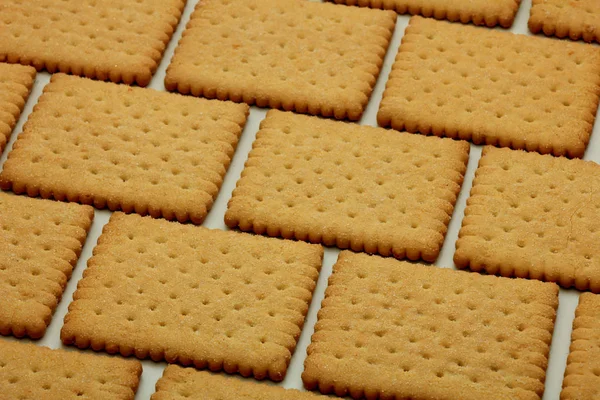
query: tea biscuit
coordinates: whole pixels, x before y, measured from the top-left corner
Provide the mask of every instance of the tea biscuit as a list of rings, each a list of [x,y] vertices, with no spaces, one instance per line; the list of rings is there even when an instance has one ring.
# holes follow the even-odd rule
[[[561,394],[561,400],[591,400],[598,399],[600,395],[600,296],[584,292],[580,297],[573,326],[572,341],[563,383],[563,390]]]
[[[283,379],[300,333],[321,265],[324,250],[319,246],[185,225],[116,212],[106,226],[70,305],[61,334],[62,342],[83,348],[104,349],[108,352],[179,363],[204,368],[275,380]]]
[[[515,17],[520,5],[521,0],[497,0],[493,2],[486,0],[457,1],[451,0],[328,0],[340,4],[355,5],[359,6],[388,9],[394,10],[401,14],[417,14],[438,19],[446,19],[453,22],[472,23],[476,25],[484,25],[491,27],[498,25],[507,28],[511,27],[514,21]]]
[[[503,147],[578,157],[583,155],[591,134],[600,95],[600,49],[583,44],[559,41],[495,31],[417,17],[412,17],[403,39],[385,90],[378,115],[379,125],[426,134],[471,140],[478,145],[484,143]]]
[[[118,0],[66,0],[62,1],[46,0],[3,0],[0,6],[0,61],[34,66],[37,70],[46,69],[51,73],[62,72],[116,82],[135,83],[143,87],[148,84],[177,25],[186,0],[137,0],[133,2],[125,2]]]
[[[79,202],[113,210],[118,210],[199,223],[204,219],[217,194],[245,123],[249,110],[247,105],[193,98],[148,89],[134,88],[59,74],[53,76],[17,140],[0,176],[0,188],[18,193]]]
[[[518,279],[508,279],[426,266],[344,251],[334,266],[306,359],[302,377],[306,388],[342,396],[349,395],[356,399],[411,399],[415,400],[448,399],[475,400],[541,399],[544,389],[545,373],[558,301],[558,287],[554,284]]]
[[[270,111],[262,123],[248,160],[231,198],[225,217],[226,225],[246,231],[307,241],[402,258],[434,261],[438,256],[464,175],[469,152],[469,143],[433,138],[276,111]]]
[[[568,37],[573,40],[577,40],[582,39],[587,42],[595,41],[600,43],[600,3],[596,0],[579,0],[575,1],[557,0],[533,0],[529,22],[528,21],[529,29],[534,33],[542,32],[548,36],[556,36],[562,38]]]
[[[502,275],[545,280],[558,283],[562,286],[600,292],[600,166],[592,162],[579,160],[571,160],[533,153],[485,147],[476,174],[457,243],[454,261],[458,267]]]
[[[382,65],[396,23],[396,14],[390,11],[373,10],[298,0],[204,0],[199,2],[181,39],[166,73],[165,88],[186,94],[244,102],[262,107],[281,108],[290,111],[358,120],[365,109]]]
[[[28,336],[35,339],[43,336],[60,299],[83,246],[94,215],[92,207],[23,197],[0,192],[0,335]]]
[[[35,69],[31,67],[0,63],[0,153],[2,152],[21,113],[31,90],[35,77]]]
[[[156,392],[151,396],[151,400],[178,400],[182,397],[194,400],[220,400],[227,399],[250,400],[278,400],[282,399],[295,400],[326,400],[328,399],[311,393],[301,392],[293,389],[289,390],[279,387],[256,383],[242,379],[213,374],[203,371],[198,371],[192,368],[183,368],[176,365],[169,365],[164,371],[163,375],[156,384]]]
[[[133,400],[139,384],[142,367],[139,361],[131,360],[50,349],[32,344],[0,339],[0,386],[2,390],[2,397],[6,399],[74,399]]]

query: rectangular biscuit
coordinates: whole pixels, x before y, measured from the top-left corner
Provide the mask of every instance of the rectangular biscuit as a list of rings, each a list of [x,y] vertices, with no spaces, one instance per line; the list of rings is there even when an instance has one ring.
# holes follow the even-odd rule
[[[403,39],[385,90],[378,115],[378,121],[381,126],[413,132],[471,140],[477,144],[486,144],[582,158],[591,135],[600,96],[600,50],[584,44],[560,41],[496,31],[417,17],[412,17]]]
[[[538,279],[559,283],[561,286],[600,292],[600,166],[593,162],[569,159],[490,147],[485,147],[476,173],[456,247],[454,262],[459,267],[505,276]]]
[[[17,122],[32,88],[36,73],[33,67],[14,65],[4,63],[0,63],[0,153],[4,150],[13,129]]]
[[[556,36],[560,38],[568,37],[573,40],[578,40],[582,39],[587,42],[600,42],[600,3],[596,0],[579,0],[575,1],[555,0],[533,0],[530,16],[528,23],[529,29],[534,33],[542,32],[548,36]]]
[[[138,360],[125,360],[120,358],[87,354],[62,350],[53,350],[49,348],[28,343],[0,339],[0,384],[3,399],[78,399],[133,400],[139,384],[142,367]]]
[[[281,108],[290,111],[357,120],[363,113],[381,68],[396,23],[396,14],[390,11],[363,9],[299,0],[204,0],[199,2],[185,30],[166,73],[165,87],[182,93],[247,103],[263,107]]]
[[[36,339],[43,336],[75,266],[93,219],[94,213],[92,207],[29,198],[0,192],[0,335],[27,336]]]
[[[327,400],[327,398],[313,394],[292,389],[290,390],[279,387],[256,383],[243,379],[219,375],[203,371],[198,371],[192,368],[183,368],[176,365],[168,365],[163,374],[156,384],[156,392],[151,396],[151,400],[179,400],[183,397],[192,400],[222,400],[227,399],[250,400]]]
[[[349,395],[356,399],[410,399],[415,400],[448,399],[474,400],[541,399],[558,300],[558,288],[555,284],[519,279],[509,279],[451,270],[343,251],[334,266],[310,344],[302,377],[306,388],[342,396]]]
[[[61,333],[62,342],[83,348],[104,349],[108,352],[179,363],[215,371],[222,370],[263,379],[282,380],[300,334],[320,269],[324,250],[319,246],[186,225],[134,215],[115,213],[106,225],[75,293]]]
[[[217,194],[245,123],[249,110],[248,106],[228,102],[212,101],[173,94],[57,74],[46,87],[17,140],[0,176],[0,188],[18,193],[79,202],[113,210],[120,210],[196,223],[203,221]]]
[[[225,217],[226,225],[246,231],[325,244],[401,258],[435,260],[439,253],[463,179],[469,152],[468,143],[397,132],[371,127],[292,114],[273,110],[263,120],[247,162],[231,198]]]
[[[177,25],[185,4],[185,0],[137,0],[133,2],[125,2],[118,0],[56,1],[52,0],[3,0],[1,5],[0,30],[0,61],[34,66],[37,70],[46,69],[51,73],[62,72],[115,82],[136,83],[142,87],[148,84]]]
[[[580,297],[573,326],[570,351],[568,358],[560,400],[591,400],[598,399],[600,395],[600,296],[589,293],[583,293]]]
[[[446,19],[453,22],[470,23],[477,25],[485,25],[489,27],[493,27],[497,25],[507,28],[511,27],[513,23],[520,5],[521,0],[496,0],[492,2],[488,0],[473,0],[467,1],[445,0],[328,0],[340,4],[354,5],[359,6],[377,8],[390,9],[402,14],[422,15],[426,17],[432,17],[438,19]]]

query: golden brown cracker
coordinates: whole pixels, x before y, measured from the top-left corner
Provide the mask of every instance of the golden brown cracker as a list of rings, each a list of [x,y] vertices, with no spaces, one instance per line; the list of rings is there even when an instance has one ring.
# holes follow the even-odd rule
[[[186,225],[116,212],[106,226],[70,305],[61,334],[64,343],[127,356],[131,355],[204,368],[275,380],[282,380],[300,334],[320,269],[323,251],[319,246]]]
[[[600,50],[580,43],[572,43],[495,31],[413,16],[404,36],[385,90],[378,115],[379,125],[400,130],[471,140],[477,144],[486,144],[582,158],[591,135],[600,94]]]
[[[203,371],[198,371],[192,368],[183,368],[176,365],[169,365],[164,371],[163,375],[156,384],[156,392],[151,396],[151,400],[178,400],[182,397],[194,400],[220,400],[227,399],[250,400],[326,400],[321,396],[296,390],[289,390],[279,387],[255,383],[248,380],[214,374]]]
[[[595,400],[600,396],[600,296],[584,292],[580,297],[573,326],[570,352],[567,363],[561,396],[561,400]]]
[[[276,111],[270,111],[262,123],[245,168],[229,203],[225,218],[226,225],[258,233],[307,241],[396,257],[434,261],[438,256],[464,175],[469,151],[468,143],[404,133]]]
[[[0,153],[2,152],[21,113],[33,85],[35,77],[35,69],[31,67],[0,63]]]
[[[3,0],[0,6],[0,61],[30,65],[39,70],[46,69],[51,73],[62,72],[115,82],[136,83],[142,87],[148,84],[177,25],[186,0],[140,0],[125,2],[118,0]]]
[[[559,0],[533,0],[528,27],[534,33],[542,32],[548,36],[556,36],[560,38],[568,37],[573,40],[578,40],[582,39],[587,42],[600,42],[600,3],[596,0],[577,0],[573,1]]]
[[[23,197],[0,192],[0,335],[28,336],[36,339],[43,336],[74,268],[84,243],[94,215],[91,207]]]
[[[508,28],[512,25],[520,5],[521,0],[496,0],[492,2],[488,0],[472,0],[466,1],[444,0],[328,0],[339,4],[343,4],[394,10],[400,14],[404,14],[421,15],[425,17],[432,17],[438,19],[446,19],[453,22],[470,23],[477,25],[485,25],[489,27],[493,27],[497,25]]]
[[[0,176],[0,188],[30,195],[92,204],[96,207],[133,212],[182,221],[202,222],[216,197],[249,112],[248,106],[228,102],[212,101],[145,89],[94,81],[87,79],[59,74],[53,76],[17,140]]]
[[[344,251],[334,266],[306,359],[303,380],[306,387],[341,396],[349,395],[356,399],[457,399],[468,400],[541,399],[558,300],[558,287],[554,284],[518,279],[507,279],[415,264]]]
[[[502,275],[545,280],[559,283],[561,286],[600,292],[600,166],[592,162],[490,147],[485,147],[476,174],[457,243],[454,261],[458,267]]]
[[[165,85],[168,90],[176,90],[182,93],[247,103],[263,107],[280,108],[284,110],[358,120],[366,106],[381,68],[395,25],[396,15],[390,11],[362,9],[300,0],[289,0],[283,3],[279,0],[204,0],[199,2],[181,39],[166,74]]]

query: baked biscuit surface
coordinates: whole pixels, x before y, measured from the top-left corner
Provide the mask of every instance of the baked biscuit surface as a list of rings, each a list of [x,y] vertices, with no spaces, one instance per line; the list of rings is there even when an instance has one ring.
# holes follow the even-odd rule
[[[528,24],[531,31],[535,33],[543,32],[546,36],[556,36],[562,38],[567,37],[573,40],[577,40],[582,39],[587,42],[600,42],[600,3],[595,0],[579,0],[575,1],[555,0],[533,0],[530,17]]]
[[[485,147],[467,204],[454,258],[457,267],[507,276],[538,279],[556,282],[565,287],[575,287],[580,290],[600,292],[600,166],[590,161],[574,160],[505,149]]]
[[[439,253],[463,178],[469,153],[468,143],[404,133],[276,111],[271,111],[262,123],[245,168],[229,203],[225,218],[228,226],[271,236],[279,236],[374,253],[401,258],[435,260]]]
[[[486,144],[573,157],[582,157],[591,136],[600,94],[600,49],[580,43],[575,43],[501,32],[418,17],[412,17],[404,36],[385,90],[378,115],[378,121],[381,126],[413,132],[471,140],[477,144]]]
[[[590,400],[597,399],[600,395],[600,296],[588,293],[584,293],[580,296],[572,331],[570,352],[567,363],[561,396],[561,400]]]
[[[558,300],[558,287],[554,284],[525,280],[514,280],[401,262],[396,260],[344,251],[334,266],[306,359],[303,380],[306,388],[343,396],[372,399],[389,398],[424,400],[433,399],[495,400],[512,399],[541,399],[544,389],[545,374]]]
[[[401,14],[417,14],[438,19],[447,19],[453,22],[472,23],[476,25],[484,25],[491,27],[498,25],[508,28],[513,24],[515,17],[520,5],[520,0],[498,0],[491,2],[487,0],[456,1],[450,0],[329,0],[339,4],[356,5],[358,6],[389,9],[394,10]]]
[[[0,152],[3,150],[10,137],[12,131],[18,120],[20,114],[30,93],[35,77],[35,69],[31,67],[0,63]]]
[[[62,72],[115,82],[136,83],[142,86],[147,85],[178,22],[186,0],[144,0],[123,2],[119,0],[3,0],[0,6],[0,61],[30,65],[39,70],[46,69],[51,73]]]
[[[0,175],[0,185],[3,189],[35,196],[92,204],[98,208],[106,208],[198,223],[202,222],[213,203],[239,139],[249,111],[246,105],[200,99],[152,90],[113,84],[60,74],[56,74],[44,91],[17,140]]]
[[[64,343],[108,352],[179,363],[212,370],[278,380],[283,378],[300,334],[320,269],[323,252],[320,246],[197,227],[116,212],[106,226],[70,305],[61,334]]]
[[[166,74],[165,85],[168,90],[177,90],[181,93],[236,101],[305,113],[358,120],[365,108],[380,70],[395,25],[396,15],[390,11],[362,9],[300,0],[206,0],[199,2],[181,39]]]
[[[93,219],[93,209],[90,207],[29,198],[0,192],[0,335],[27,336],[36,339],[43,336],[66,286],[80,253]]]

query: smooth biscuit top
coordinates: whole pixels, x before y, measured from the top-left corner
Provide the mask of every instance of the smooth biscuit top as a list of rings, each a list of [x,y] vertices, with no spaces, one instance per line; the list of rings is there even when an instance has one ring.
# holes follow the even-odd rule
[[[491,147],[485,147],[476,174],[457,243],[454,261],[459,268],[470,268],[476,271],[484,270],[491,274],[539,279],[556,282],[567,288],[574,286],[578,289],[600,292],[600,166],[593,162],[555,157]]]
[[[433,261],[439,253],[463,178],[469,153],[468,143],[397,132],[388,130],[276,111],[270,111],[262,123],[247,162],[231,198],[224,218],[228,226],[270,235],[303,240],[373,253]]]
[[[263,383],[256,383],[250,380],[231,377],[199,371],[192,368],[184,368],[174,365],[168,365],[164,371],[163,375],[156,384],[156,392],[151,396],[151,400],[179,400],[183,397],[192,400],[221,400],[225,399],[248,400],[327,400],[322,396],[291,389],[290,390],[275,386],[271,386]]]
[[[107,83],[56,73],[46,87],[17,140],[0,176],[0,187],[19,193],[79,202],[113,210],[118,210],[199,223],[203,221],[217,194],[245,123],[249,110],[248,106],[228,102],[212,101],[145,89]]]
[[[140,361],[61,350],[55,350],[27,343],[0,339],[0,386],[2,390],[2,397],[6,399],[74,399],[133,400],[139,384],[139,378],[142,372]]]
[[[159,360],[210,369],[275,380],[283,379],[302,327],[319,273],[324,252],[320,246],[186,225],[134,215],[114,213],[105,227],[76,291],[61,333],[62,342],[84,348],[104,349],[109,352]]]
[[[582,157],[591,135],[600,94],[600,49],[585,44],[560,41],[496,31],[413,16],[404,36],[385,90],[378,115],[379,125],[401,130],[471,140],[476,144],[487,144],[572,157]]]
[[[5,146],[17,121],[32,88],[36,73],[34,68],[25,66],[0,63],[0,154]]]
[[[508,28],[513,24],[515,17],[520,5],[521,0],[495,0],[491,2],[488,0],[472,0],[466,1],[444,0],[328,0],[340,4],[355,5],[368,7],[390,9],[402,14],[417,14],[438,19],[447,19],[453,22],[467,23],[471,22],[476,25],[484,25],[491,27],[498,25]]]
[[[535,33],[542,32],[548,36],[556,36],[560,38],[568,37],[573,40],[577,40],[582,39],[587,42],[595,41],[600,43],[600,3],[596,0],[578,0],[574,1],[556,0],[533,0],[530,17],[528,24],[531,31]]]
[[[262,107],[282,108],[286,110],[355,120],[359,119],[367,103],[378,75],[395,26],[396,14],[390,11],[362,9],[300,0],[204,0],[199,2],[185,30],[166,73],[165,88],[187,94],[244,102]]]
[[[341,396],[350,395],[355,398],[408,398],[416,400],[445,399],[475,400],[540,399],[543,392],[547,362],[558,301],[558,287],[554,284],[521,279],[508,279],[403,262],[392,259],[343,251],[334,266],[306,359],[303,380],[306,387]]]
[[[0,61],[30,65],[39,70],[46,69],[51,73],[62,72],[115,82],[136,83],[141,86],[147,86],[178,23],[186,0],[147,0],[125,1],[117,0],[82,0],[66,1],[44,0],[2,0],[0,7]]]
[[[594,400],[599,398],[600,394],[600,296],[584,292],[580,297],[573,326],[572,339],[561,395],[561,400]]]
[[[0,192],[0,296],[1,300],[0,313],[0,334],[39,338],[43,336],[78,258],[94,215],[92,207],[29,198]]]

